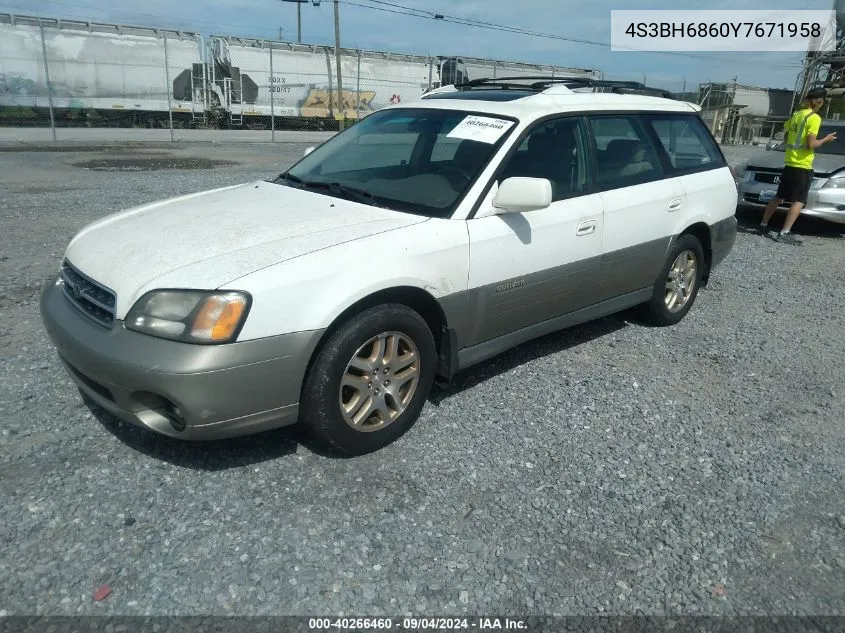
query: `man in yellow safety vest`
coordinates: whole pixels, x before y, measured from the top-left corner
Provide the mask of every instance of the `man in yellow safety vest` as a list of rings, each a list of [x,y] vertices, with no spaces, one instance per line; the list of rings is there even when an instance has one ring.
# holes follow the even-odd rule
[[[821,139],[817,139],[822,119],[818,113],[825,101],[826,93],[825,88],[813,88],[807,93],[802,102],[803,107],[794,113],[784,126],[785,136],[785,164],[781,174],[778,188],[774,197],[769,201],[758,229],[758,234],[766,234],[768,230],[768,223],[780,204],[786,201],[791,203],[783,228],[775,238],[778,241],[790,244],[802,244],[790,231],[807,201],[807,196],[813,177],[814,150],[838,138],[834,132]]]

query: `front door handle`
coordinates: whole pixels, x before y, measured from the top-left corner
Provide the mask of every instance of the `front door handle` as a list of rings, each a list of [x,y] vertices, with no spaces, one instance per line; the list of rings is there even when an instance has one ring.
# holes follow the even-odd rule
[[[589,220],[583,222],[579,224],[576,230],[576,236],[582,236],[587,235],[595,232],[596,228],[596,220]]]
[[[674,212],[679,210],[682,206],[682,201],[679,199],[673,199],[668,206],[668,211],[670,212]]]

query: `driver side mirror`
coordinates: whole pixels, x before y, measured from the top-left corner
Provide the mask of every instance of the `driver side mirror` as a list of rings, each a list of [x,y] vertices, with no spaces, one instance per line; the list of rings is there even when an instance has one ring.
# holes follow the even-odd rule
[[[304,152],[304,156],[306,156],[308,155],[316,149],[316,148],[312,146],[307,148],[306,148]]]
[[[517,213],[543,209],[549,207],[552,201],[552,188],[549,179],[523,177],[512,177],[504,180],[499,187],[491,205],[501,213]]]

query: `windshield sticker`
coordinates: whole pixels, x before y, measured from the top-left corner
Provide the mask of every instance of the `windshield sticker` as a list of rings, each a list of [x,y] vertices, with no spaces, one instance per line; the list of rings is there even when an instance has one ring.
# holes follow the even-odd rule
[[[512,127],[513,122],[507,120],[471,115],[469,115],[454,128],[447,136],[451,138],[458,138],[477,141],[492,144],[498,141],[505,132]]]

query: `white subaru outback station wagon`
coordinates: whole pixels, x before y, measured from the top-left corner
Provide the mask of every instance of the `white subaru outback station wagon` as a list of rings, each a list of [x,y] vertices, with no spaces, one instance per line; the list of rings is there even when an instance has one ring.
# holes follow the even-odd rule
[[[714,269],[730,252],[736,238],[737,185],[723,155],[692,103],[640,94],[613,94],[553,80],[517,85],[494,80],[436,90],[417,101],[376,111],[312,151],[278,177],[155,202],[112,215],[85,227],[68,245],[55,281],[41,295],[41,317],[64,365],[82,393],[117,417],[166,436],[195,440],[231,437],[299,423],[323,446],[351,456],[377,450],[396,440],[416,421],[434,382],[447,384],[455,373],[538,336],[630,308],[658,326],[675,324],[685,316]]]

